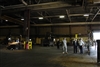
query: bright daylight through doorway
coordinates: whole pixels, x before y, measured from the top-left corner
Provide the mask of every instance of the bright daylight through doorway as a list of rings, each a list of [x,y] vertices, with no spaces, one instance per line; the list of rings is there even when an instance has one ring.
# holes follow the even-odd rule
[[[100,32],[94,32],[93,35],[94,40],[100,40]]]

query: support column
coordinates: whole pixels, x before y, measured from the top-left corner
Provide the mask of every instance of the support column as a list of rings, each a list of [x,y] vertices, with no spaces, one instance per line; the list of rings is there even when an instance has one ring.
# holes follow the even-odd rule
[[[26,40],[27,42],[29,40],[30,30],[30,10],[28,8],[26,11],[25,9],[24,16],[24,20],[25,18],[24,23],[24,29],[25,31],[24,32]]]
[[[72,36],[70,35],[72,34],[71,31],[71,26],[69,24],[69,37],[71,41]]]

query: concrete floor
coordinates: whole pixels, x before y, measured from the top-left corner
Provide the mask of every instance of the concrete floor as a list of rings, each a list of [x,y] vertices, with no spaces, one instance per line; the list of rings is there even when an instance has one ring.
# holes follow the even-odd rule
[[[56,46],[52,47],[35,46],[34,46],[33,45],[33,49],[31,50],[8,50],[4,48],[0,49],[0,67],[100,67],[100,65],[97,64],[97,55],[95,47],[90,47],[94,49],[91,50],[91,54],[89,56],[86,52],[86,48],[84,48],[85,50],[84,49],[84,54],[78,54],[80,53],[74,54],[73,52],[73,48],[72,46],[68,46],[68,54],[62,54],[62,49],[57,49]]]

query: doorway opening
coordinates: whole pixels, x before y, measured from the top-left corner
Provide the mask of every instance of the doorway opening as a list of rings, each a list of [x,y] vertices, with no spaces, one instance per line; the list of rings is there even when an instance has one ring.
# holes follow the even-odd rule
[[[100,31],[98,32],[93,32],[93,38],[96,42],[96,40],[100,40]]]
[[[96,57],[97,57],[97,44],[96,40],[100,40],[100,31],[96,31],[94,32],[93,33],[93,41],[94,39],[93,46],[91,48],[91,54]]]

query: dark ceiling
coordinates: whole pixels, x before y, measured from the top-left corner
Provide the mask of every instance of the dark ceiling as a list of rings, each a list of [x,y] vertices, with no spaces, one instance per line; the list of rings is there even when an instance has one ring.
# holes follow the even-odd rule
[[[23,25],[25,21],[20,19],[22,18],[26,19],[25,13],[29,14],[27,13],[27,9],[29,11],[30,19],[30,23],[32,26],[36,26],[53,25],[73,25],[88,24],[86,23],[91,24],[100,24],[100,0],[0,0],[0,26],[10,26],[19,25]],[[90,16],[83,16],[84,14],[88,14]],[[59,16],[64,16],[64,18],[59,18]],[[39,17],[43,17],[44,18],[40,20]]]

